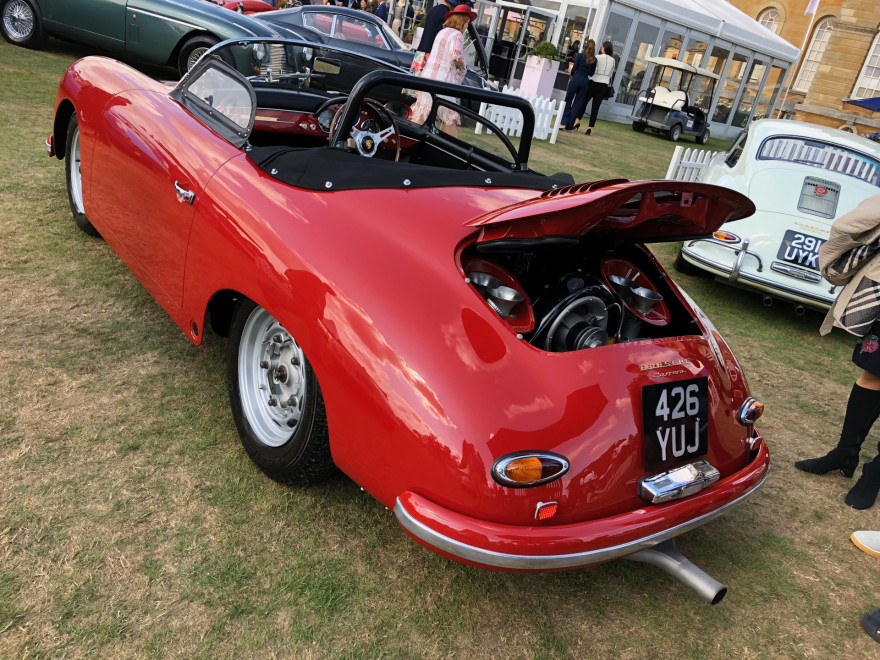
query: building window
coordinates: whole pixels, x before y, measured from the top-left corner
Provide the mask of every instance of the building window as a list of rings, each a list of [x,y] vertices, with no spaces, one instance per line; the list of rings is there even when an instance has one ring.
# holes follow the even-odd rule
[[[780,14],[778,10],[774,9],[767,9],[759,15],[758,20],[759,23],[777,35],[781,25]]]
[[[826,18],[819,22],[816,27],[809,47],[804,57],[798,77],[793,87],[794,91],[806,93],[809,89],[824,53],[830,37],[832,29],[832,18]]]
[[[852,98],[870,98],[880,95],[880,32],[875,37],[852,94]]]

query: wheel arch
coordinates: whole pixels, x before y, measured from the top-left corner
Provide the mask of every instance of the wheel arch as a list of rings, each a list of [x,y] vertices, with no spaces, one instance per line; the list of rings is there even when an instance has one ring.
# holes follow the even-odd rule
[[[208,301],[205,310],[203,325],[205,327],[210,327],[213,332],[221,337],[228,338],[233,314],[237,300],[245,296],[241,293],[232,289],[224,289],[215,292]]]
[[[181,36],[169,56],[166,65],[176,69],[179,56],[183,46],[187,41],[194,37],[202,36],[214,39],[219,42],[225,39],[207,30],[201,29],[194,29]]]
[[[66,155],[66,145],[68,125],[71,117],[76,111],[72,102],[68,99],[63,99],[59,104],[56,111],[53,126],[53,130],[55,153],[56,157],[60,160],[64,159]]]

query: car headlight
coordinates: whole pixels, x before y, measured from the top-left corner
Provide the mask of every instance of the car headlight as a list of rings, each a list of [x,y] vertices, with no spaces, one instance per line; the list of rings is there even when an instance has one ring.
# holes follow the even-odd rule
[[[259,43],[253,45],[253,53],[254,59],[261,62],[265,59],[266,55],[266,48],[265,44]]]

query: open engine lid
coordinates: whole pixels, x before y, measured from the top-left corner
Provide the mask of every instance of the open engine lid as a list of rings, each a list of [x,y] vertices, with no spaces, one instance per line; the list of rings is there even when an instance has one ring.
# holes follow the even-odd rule
[[[755,212],[755,206],[747,197],[732,190],[714,185],[666,180],[631,182],[624,180],[609,180],[575,185],[548,191],[537,197],[494,211],[466,224],[482,228],[476,243],[521,239],[537,239],[562,236],[579,237],[589,232],[607,236],[618,242],[663,242],[710,234],[723,224],[750,216]]]

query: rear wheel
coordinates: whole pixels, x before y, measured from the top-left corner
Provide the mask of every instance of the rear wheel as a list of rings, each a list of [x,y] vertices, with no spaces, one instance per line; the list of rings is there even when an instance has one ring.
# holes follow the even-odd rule
[[[69,121],[67,130],[66,151],[66,163],[65,167],[68,195],[72,214],[77,225],[83,232],[92,236],[99,236],[99,233],[91,223],[85,213],[83,198],[83,186],[81,168],[81,155],[80,134],[76,112],[74,112]]]
[[[646,124],[643,122],[634,122],[633,121],[632,126],[633,131],[638,132],[642,132],[646,129]]]
[[[184,43],[180,50],[178,58],[178,70],[180,77],[188,72],[205,52],[219,42],[216,38],[204,35],[199,35],[190,38]]]
[[[683,257],[680,251],[674,262],[674,266],[675,270],[683,274],[693,276],[701,275],[703,271],[697,267],[686,261]]]
[[[230,330],[227,363],[229,393],[233,416],[244,448],[260,469],[270,477],[281,482],[294,483],[315,481],[333,472],[334,468],[330,452],[324,401],[315,375],[301,348],[290,334],[268,311],[245,297],[237,303]]]
[[[676,124],[667,131],[667,136],[670,141],[676,142],[680,138],[682,131],[681,124]]]
[[[31,0],[0,0],[0,26],[4,39],[13,44],[29,48],[39,48],[43,46],[47,38],[42,23],[42,18],[38,6]]]

